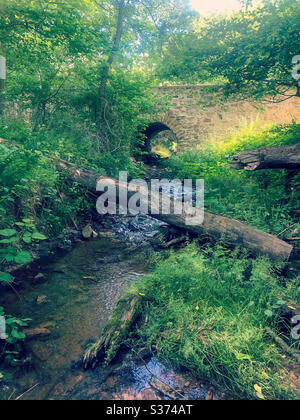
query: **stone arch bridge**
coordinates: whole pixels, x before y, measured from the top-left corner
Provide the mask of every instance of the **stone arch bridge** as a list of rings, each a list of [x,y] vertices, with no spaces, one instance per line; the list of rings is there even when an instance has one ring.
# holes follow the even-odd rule
[[[170,129],[176,137],[177,147],[179,151],[189,147],[202,144],[213,138],[217,141],[236,134],[241,130],[243,126],[251,124],[256,124],[262,128],[270,124],[281,123],[290,123],[294,120],[300,120],[300,98],[295,97],[284,102],[267,104],[263,109],[259,109],[249,102],[245,101],[232,101],[225,103],[217,103],[215,101],[220,93],[214,85],[177,85],[173,86],[165,86],[158,88],[158,94],[164,103],[167,101],[169,105],[167,111],[157,115],[153,115],[150,122],[144,133],[146,137],[146,149],[151,152],[151,143],[153,138],[159,133]]]

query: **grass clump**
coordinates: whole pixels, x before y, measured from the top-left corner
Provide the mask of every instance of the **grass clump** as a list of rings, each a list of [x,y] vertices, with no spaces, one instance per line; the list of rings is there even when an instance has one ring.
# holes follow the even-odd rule
[[[300,172],[281,170],[266,170],[254,172],[238,171],[230,168],[229,164],[233,155],[243,150],[248,150],[262,147],[286,145],[296,143],[300,137],[300,124],[294,123],[289,125],[278,125],[263,131],[252,129],[246,129],[239,136],[216,143],[212,142],[187,151],[169,159],[168,164],[175,177],[184,178],[205,179],[205,206],[208,211],[230,217],[236,218],[256,228],[272,233],[278,234],[286,228],[299,220],[300,212],[299,208],[300,192]]]
[[[277,332],[280,321],[280,306],[300,298],[299,277],[286,283],[278,274],[279,267],[273,267],[267,258],[249,259],[248,255],[240,250],[228,251],[219,246],[202,250],[193,244],[180,251],[172,253],[169,258],[159,264],[151,275],[134,286],[134,292],[145,295],[149,301],[145,314],[146,321],[139,330],[140,344],[155,350],[162,359],[171,361],[178,366],[187,368],[196,374],[219,384],[237,398],[258,398],[257,386],[263,390],[259,398],[274,399],[289,399],[295,397],[295,393],[289,385],[288,374],[284,365],[285,357],[266,333],[268,327]]]

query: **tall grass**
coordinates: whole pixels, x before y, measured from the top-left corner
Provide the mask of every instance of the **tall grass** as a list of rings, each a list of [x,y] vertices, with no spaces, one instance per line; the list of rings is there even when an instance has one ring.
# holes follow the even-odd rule
[[[144,294],[149,302],[144,316],[147,320],[139,330],[140,344],[156,351],[161,358],[171,361],[178,366],[187,368],[196,374],[219,384],[233,396],[240,398],[290,399],[296,397],[297,393],[289,384],[289,374],[285,366],[285,356],[266,334],[267,327],[275,331],[280,320],[280,306],[300,298],[299,277],[290,280],[286,288],[276,270],[266,258],[250,259],[241,250],[229,251],[217,246],[213,249],[200,250],[194,243],[178,253],[174,253],[166,260],[160,263],[151,275],[134,286],[133,292]],[[262,396],[256,393],[257,384],[262,390]]]
[[[143,294],[148,301],[143,319],[147,320],[138,331],[140,344],[156,351],[162,358],[189,369],[196,374],[219,384],[237,398],[294,399],[300,395],[290,384],[290,371],[286,356],[267,333],[270,328],[285,339],[288,344],[299,348],[299,342],[292,342],[290,336],[291,328],[290,319],[283,320],[282,314],[287,306],[300,304],[300,278],[286,267],[275,266],[266,258],[250,259],[246,251],[241,249],[229,250],[222,247],[220,242],[213,247],[201,248],[195,244],[175,253],[159,264],[151,275],[134,286],[133,292]],[[255,227],[274,233],[279,233],[299,220],[300,174],[283,170],[248,173],[231,169],[229,163],[232,155],[242,150],[296,143],[300,138],[300,124],[280,125],[264,131],[245,131],[240,136],[217,143],[210,143],[196,149],[189,150],[170,159],[168,163],[175,176],[183,178],[204,178],[206,187],[205,206],[210,211],[237,218]]]
[[[299,202],[300,196],[300,174],[295,172],[289,172],[285,170],[267,170],[250,173],[231,169],[229,164],[232,157],[236,152],[262,147],[292,144],[300,140],[300,124],[294,123],[290,125],[279,125],[263,131],[245,129],[239,136],[216,143],[211,142],[200,147],[189,150],[169,159],[168,166],[172,169],[174,176],[182,178],[196,178],[205,180],[205,206],[208,211],[236,218],[260,229],[273,233],[279,233],[295,221],[299,220],[300,212]]]

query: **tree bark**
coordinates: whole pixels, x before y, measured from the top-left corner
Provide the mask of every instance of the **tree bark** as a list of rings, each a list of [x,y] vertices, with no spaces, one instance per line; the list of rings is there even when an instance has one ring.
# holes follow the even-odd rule
[[[294,145],[278,147],[270,147],[247,151],[244,151],[234,156],[230,166],[234,169],[241,170],[253,171],[265,169],[281,169],[300,170],[300,142]]]
[[[135,323],[142,310],[142,296],[132,296],[132,295],[119,301],[111,319],[105,328],[103,333],[98,341],[86,351],[83,357],[82,362],[85,369],[93,369],[104,360],[105,365],[109,365],[113,361]]]
[[[99,93],[100,115],[100,123],[104,116],[103,114],[104,112],[104,101],[106,97],[106,91],[108,80],[110,70],[114,62],[115,58],[119,51],[123,34],[124,26],[124,22],[126,6],[126,0],[119,0],[118,5],[118,14],[117,19],[116,32],[112,49],[107,61],[105,64],[102,75],[101,82],[99,88]]]
[[[275,236],[251,227],[235,219],[229,218],[211,213],[205,212],[203,224],[189,225],[186,224],[186,219],[192,210],[188,205],[183,214],[161,214],[157,209],[157,214],[150,214],[155,218],[166,222],[169,224],[198,235],[202,235],[206,234],[210,237],[217,239],[223,238],[230,245],[245,247],[255,254],[261,254],[268,255],[272,260],[288,261],[292,254],[293,246]],[[93,171],[78,168],[74,165],[57,158],[53,158],[58,169],[64,171],[71,181],[75,181],[95,194],[97,182],[104,180],[108,180],[116,185],[117,189],[117,194],[121,192],[126,193],[127,190],[129,197],[141,189],[139,187],[128,190],[128,184],[114,179],[108,178]],[[146,193],[144,200],[148,200]]]
[[[193,208],[187,204],[182,214],[161,214],[161,209],[156,209],[155,214],[151,213],[152,217],[197,235],[207,235],[215,239],[224,239],[229,245],[245,247],[255,254],[259,255],[261,254],[266,255],[276,261],[287,261],[291,258],[294,248],[293,246],[275,236],[251,227],[235,219],[229,218],[211,213],[205,211],[203,224],[187,225],[186,220],[192,212]],[[101,175],[95,171],[77,167],[78,166],[53,156],[48,156],[54,163],[58,170],[62,171],[71,182],[76,182],[94,194],[96,194],[96,186],[99,181],[103,181],[113,183],[116,187],[117,194],[116,200],[117,202],[120,192],[128,194],[128,198],[142,189],[138,186],[129,188],[127,183]],[[0,139],[0,144],[12,145],[16,145],[15,143]],[[143,194],[146,206],[148,206],[148,195]],[[178,202],[172,202],[171,209],[178,205],[182,204]],[[161,203],[160,199],[156,200]]]

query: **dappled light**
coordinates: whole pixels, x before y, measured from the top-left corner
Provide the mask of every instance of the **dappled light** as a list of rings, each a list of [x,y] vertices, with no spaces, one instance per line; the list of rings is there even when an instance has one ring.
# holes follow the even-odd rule
[[[100,400],[100,415],[122,418],[202,416],[200,401],[233,400],[298,400],[300,396],[300,65],[299,37],[300,5],[299,0],[67,0],[0,0],[0,400]]]

